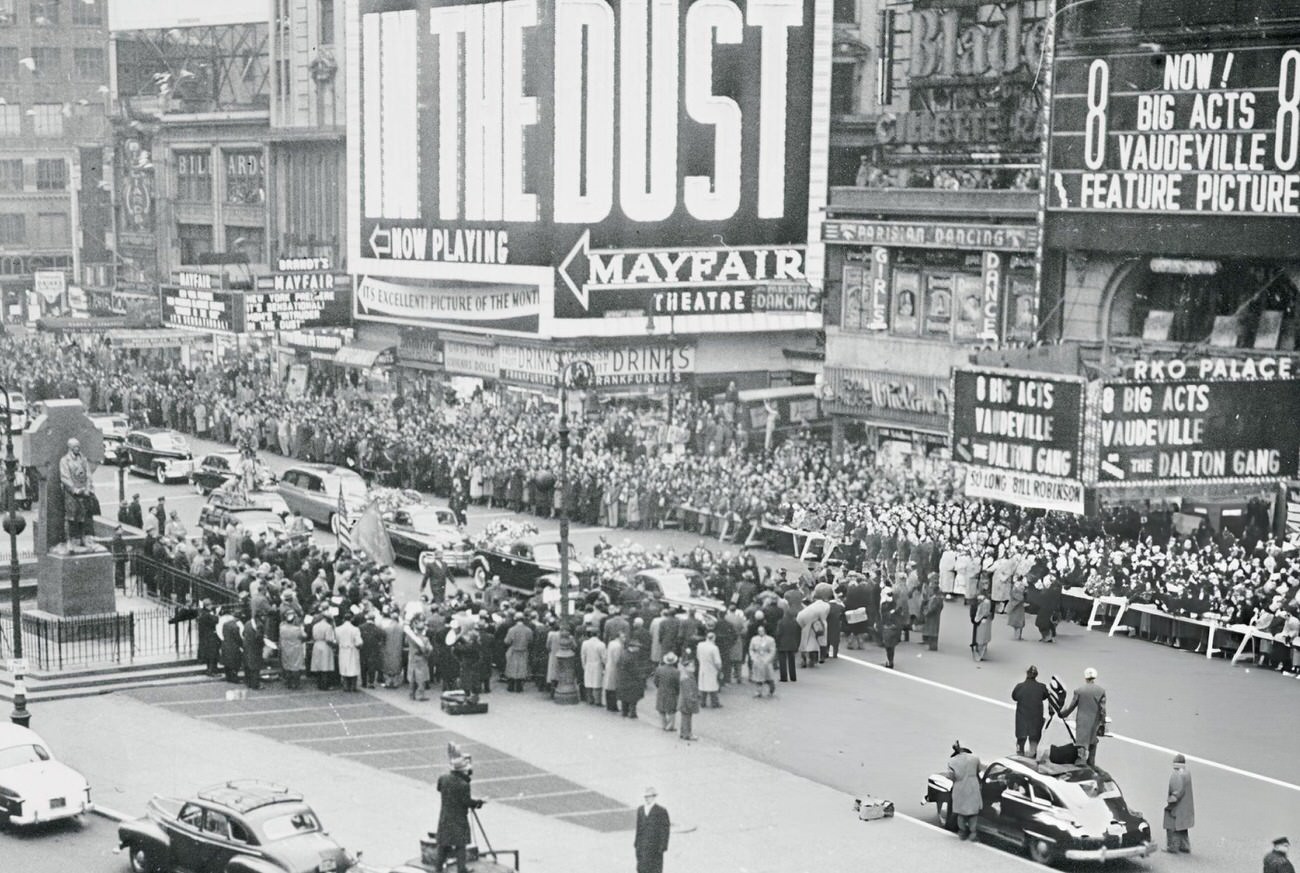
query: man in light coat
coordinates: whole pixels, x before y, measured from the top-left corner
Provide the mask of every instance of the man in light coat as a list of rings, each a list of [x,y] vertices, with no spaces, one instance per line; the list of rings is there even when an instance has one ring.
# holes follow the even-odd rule
[[[982,809],[982,795],[979,775],[980,771],[980,761],[970,750],[961,746],[960,742],[954,742],[952,755],[949,760],[947,774],[952,781],[951,798],[952,813],[956,816],[958,834],[960,839],[978,843],[978,830],[976,821]]]
[[[1170,853],[1190,853],[1189,829],[1194,825],[1194,803],[1192,779],[1187,767],[1185,757],[1182,753],[1174,755],[1173,770],[1170,776],[1166,802],[1164,809],[1163,826],[1166,832],[1166,851]]]
[[[580,648],[580,659],[583,670],[583,689],[587,703],[599,707],[603,702],[604,669],[607,650],[604,642],[600,640],[596,627],[588,626],[586,630],[586,638]]]
[[[716,642],[716,634],[710,630],[696,648],[696,654],[699,667],[698,682],[704,705],[713,708],[721,708],[718,697],[720,689],[720,680],[723,663],[722,655]]]
[[[604,685],[606,709],[615,713],[619,712],[619,703],[617,691],[626,639],[626,632],[609,640],[606,650],[604,670]]]
[[[358,692],[358,678],[361,674],[360,651],[362,643],[362,635],[356,624],[357,618],[350,614],[336,629],[335,634],[338,651],[338,669],[344,692]]]
[[[1060,713],[1062,720],[1077,710],[1075,730],[1075,742],[1078,752],[1078,763],[1095,767],[1095,758],[1098,739],[1103,732],[1106,714],[1106,692],[1100,685],[1096,684],[1097,672],[1094,668],[1087,668],[1084,673],[1085,684],[1075,689],[1071,701]]]

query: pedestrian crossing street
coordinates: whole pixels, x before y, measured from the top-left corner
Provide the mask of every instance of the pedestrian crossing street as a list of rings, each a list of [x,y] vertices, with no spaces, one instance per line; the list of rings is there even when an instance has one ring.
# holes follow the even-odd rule
[[[336,692],[266,690],[228,701],[226,684],[209,684],[138,689],[129,693],[142,702],[237,731],[251,733],[325,754],[349,759],[378,770],[432,784],[447,770],[446,743],[455,743],[474,759],[474,795],[597,831],[614,832],[633,829],[635,820],[633,808],[504,752],[481,743],[366,694],[346,696]]]

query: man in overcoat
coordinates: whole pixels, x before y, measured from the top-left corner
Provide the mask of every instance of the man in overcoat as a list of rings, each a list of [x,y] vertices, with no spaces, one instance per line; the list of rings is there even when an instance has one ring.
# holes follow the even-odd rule
[[[978,832],[976,820],[982,809],[982,795],[979,775],[980,761],[970,750],[965,748],[958,742],[954,742],[952,755],[949,760],[947,774],[952,781],[951,798],[952,813],[956,816],[958,834],[960,839],[978,842]]]
[[[1096,684],[1097,672],[1094,668],[1087,668],[1084,673],[1085,684],[1074,690],[1071,702],[1059,713],[1063,719],[1077,710],[1075,730],[1075,743],[1078,750],[1078,763],[1095,767],[1095,758],[1098,739],[1104,731],[1106,711],[1106,693],[1103,687]]]
[[[263,657],[264,633],[260,618],[250,614],[242,628],[243,655],[246,685],[249,689],[256,690],[261,688],[261,671],[263,667]]]
[[[201,603],[199,612],[196,618],[196,624],[198,635],[198,658],[205,665],[207,676],[214,676],[219,675],[218,664],[221,646],[221,640],[217,633],[217,626],[218,618],[214,611],[212,602],[205,598]]]
[[[1038,672],[1036,666],[1031,665],[1027,670],[1025,680],[1015,686],[1012,693],[1012,699],[1016,704],[1015,724],[1016,746],[1016,755],[1024,755],[1026,743],[1028,743],[1028,756],[1032,758],[1037,756],[1038,743],[1041,738],[1044,722],[1043,706],[1048,697],[1047,686],[1037,680]]]
[[[644,797],[645,804],[637,810],[634,844],[637,862],[637,873],[663,873],[663,856],[669,845],[670,819],[667,809],[657,804],[657,791],[652,787],[647,787]]]
[[[469,819],[470,811],[483,807],[484,800],[473,798],[471,792],[472,760],[470,756],[462,755],[455,744],[449,744],[449,755],[451,759],[451,772],[439,777],[435,787],[441,796],[441,805],[437,833],[438,848],[435,869],[441,870],[445,861],[452,855],[456,858],[458,873],[468,873],[466,848],[472,841]]]
[[[1194,803],[1192,779],[1187,767],[1185,756],[1180,753],[1174,756],[1163,817],[1163,826],[1166,832],[1166,851],[1172,853],[1190,853],[1189,829],[1194,825]]]

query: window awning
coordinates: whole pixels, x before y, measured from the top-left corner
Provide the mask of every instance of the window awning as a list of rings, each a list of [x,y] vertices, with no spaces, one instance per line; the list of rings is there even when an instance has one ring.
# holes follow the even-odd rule
[[[381,341],[360,341],[353,344],[343,346],[336,351],[333,357],[333,362],[337,365],[355,367],[361,369],[369,369],[379,364],[387,364],[392,362],[394,349],[392,344]]]

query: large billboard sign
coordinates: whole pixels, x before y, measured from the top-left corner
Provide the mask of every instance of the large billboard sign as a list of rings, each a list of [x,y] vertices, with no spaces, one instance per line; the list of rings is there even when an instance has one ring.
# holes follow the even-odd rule
[[[1095,477],[1099,485],[1126,486],[1168,483],[1253,482],[1295,478],[1300,457],[1300,430],[1295,427],[1293,410],[1300,408],[1300,373],[1295,372],[1292,358],[1204,358],[1136,363],[1127,380],[1099,383],[1090,419],[1096,446]]]
[[[1000,500],[1022,506],[1082,513],[1084,509],[1083,464],[1083,421],[1085,384],[1082,378],[994,369],[955,369],[953,375],[950,436],[954,459],[967,465],[966,495]]]
[[[646,315],[672,315],[678,330],[765,330],[821,327],[819,286],[822,264],[819,224],[826,193],[831,31],[831,0],[513,0],[459,4],[445,0],[363,0],[349,5],[348,128],[350,266],[363,276],[436,290],[443,283],[530,285],[541,303],[537,328],[487,327],[498,332],[560,335],[645,334]]]
[[[1156,213],[1187,218],[1185,223],[1163,218],[1158,226],[1193,249],[1205,253],[1205,242],[1213,243],[1220,225],[1254,236],[1267,230],[1259,225],[1247,227],[1240,222],[1291,223],[1300,212],[1300,47],[1253,44],[1153,54],[1146,47],[1099,56],[1058,57],[1055,68],[1048,203],[1049,216],[1082,240],[1094,226],[1104,240],[1105,222],[1122,235],[1130,225],[1123,216]]]

